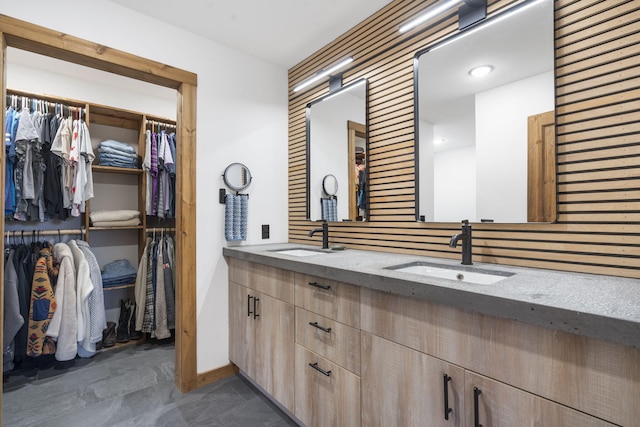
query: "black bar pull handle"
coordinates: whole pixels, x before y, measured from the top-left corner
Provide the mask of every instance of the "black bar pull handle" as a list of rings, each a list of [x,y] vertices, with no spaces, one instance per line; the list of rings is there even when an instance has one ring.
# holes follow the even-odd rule
[[[449,407],[449,399],[448,384],[452,379],[451,377],[446,374],[444,374],[444,382],[443,380],[444,386],[444,418],[445,420],[449,420],[449,415],[453,410],[453,409]]]
[[[479,395],[481,394],[481,390],[476,387],[474,387],[474,426],[477,427],[482,427],[482,424],[480,424],[479,417]]]
[[[316,282],[308,282],[309,285],[315,287],[325,290],[330,290],[331,288],[331,286],[329,285],[322,285]]]
[[[251,300],[254,298],[250,295],[248,295],[248,301],[247,305],[248,317],[249,317],[254,313],[251,310]]]
[[[255,319],[259,317],[260,316],[257,312],[257,304],[260,299],[256,297],[253,297],[253,319]]]
[[[322,326],[317,323],[319,322],[309,322],[309,326],[310,325],[325,332],[329,333],[331,332],[331,328],[330,327],[328,328]]]
[[[321,369],[318,365],[318,363],[309,363],[309,366],[326,376],[328,377],[331,375],[331,371],[329,369],[328,371]]]

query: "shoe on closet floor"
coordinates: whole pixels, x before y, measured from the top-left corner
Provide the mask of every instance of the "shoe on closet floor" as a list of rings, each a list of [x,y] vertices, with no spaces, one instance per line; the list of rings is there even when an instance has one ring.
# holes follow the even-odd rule
[[[136,304],[131,303],[131,312],[129,320],[129,339],[132,340],[138,340],[142,338],[142,332],[135,329],[136,317]]]
[[[116,322],[107,322],[107,328],[103,332],[102,347],[106,348],[114,346],[116,342]]]
[[[129,341],[129,322],[131,310],[131,300],[130,299],[126,300],[121,300],[121,305],[118,325],[116,329],[116,342],[121,343],[125,343]]]

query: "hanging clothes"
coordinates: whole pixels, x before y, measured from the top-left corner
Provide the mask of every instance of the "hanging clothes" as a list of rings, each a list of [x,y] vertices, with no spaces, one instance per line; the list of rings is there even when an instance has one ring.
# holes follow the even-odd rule
[[[78,318],[77,310],[76,275],[76,269],[74,264],[73,255],[68,245],[64,243],[57,243],[53,249],[53,255],[59,264],[59,270],[58,279],[56,283],[55,295],[57,306],[50,323],[46,335],[57,341],[57,346],[55,354],[56,360],[61,361],[73,360],[77,354]]]
[[[18,244],[5,244],[5,332],[3,344],[4,369],[11,369],[14,363],[21,363],[27,357],[37,357],[54,353],[57,361],[72,361],[76,356],[91,357],[96,353],[95,344],[102,340],[102,332],[106,327],[106,314],[99,270],[95,256],[86,242],[77,239],[53,245],[48,242],[34,242],[27,244],[23,241]],[[23,325],[27,327],[24,334],[20,335]],[[22,287],[29,279],[31,284]],[[24,292],[28,298],[24,304]],[[92,272],[92,264],[97,273]]]
[[[89,299],[90,319],[90,325],[89,327],[91,343],[96,344],[102,340],[102,332],[107,328],[106,315],[104,303],[104,293],[100,268],[97,260],[88,243],[82,240],[73,241],[84,255],[89,267],[89,276],[93,286],[93,290],[90,295]]]
[[[146,196],[146,209],[147,215],[157,217],[161,219],[170,218],[175,218],[175,194],[176,172],[175,162],[176,156],[176,136],[175,132],[168,133],[166,129],[161,130],[158,122],[158,129],[147,129],[145,133],[145,155],[142,163],[142,167],[147,177]],[[148,122],[152,127],[156,122]],[[168,125],[163,124],[166,128]]]
[[[5,139],[5,214],[19,221],[47,221],[51,219],[67,220],[70,212],[77,217],[84,211],[86,201],[93,197],[93,180],[91,167],[94,157],[88,126],[82,118],[82,108],[75,108],[78,117],[75,121],[71,117],[63,118],[59,113],[55,115],[47,111],[49,104],[38,100],[22,98],[22,108],[18,110],[16,95],[7,96],[11,101],[6,110],[5,123],[6,128]]]
[[[90,278],[90,272],[89,265],[84,255],[77,245],[74,241],[70,241],[69,244],[73,258],[76,271],[77,303],[77,319],[78,327],[77,338],[78,346],[77,350],[80,357],[92,357],[96,352],[96,348],[95,343],[91,341],[91,313],[89,301],[91,295],[94,289],[93,284]]]
[[[174,272],[174,246],[171,236],[147,238],[145,248],[138,269],[138,273],[135,288],[135,295],[136,305],[140,309],[136,312],[135,329],[144,333],[149,333],[152,338],[165,339],[171,336],[171,330],[175,329],[175,292],[173,284],[175,279]]]
[[[4,285],[4,313],[3,334],[2,338],[3,342],[3,372],[6,372],[14,368],[15,341],[14,340],[16,335],[24,323],[24,319],[21,315],[20,310],[18,290],[18,278],[14,263],[15,249],[12,248],[5,251],[5,267],[4,272],[5,276]]]
[[[85,202],[93,197],[93,187],[92,170],[91,165],[95,157],[93,152],[88,128],[86,124],[83,120],[75,120],[73,123],[73,133],[69,157],[69,161],[73,172],[72,195],[71,215],[77,217],[84,212]]]
[[[57,278],[57,269],[54,265],[51,250],[46,244],[40,251],[34,272],[33,283],[31,291],[31,299],[29,315],[29,334],[27,342],[27,355],[33,357],[45,354],[54,354],[56,349],[55,343],[51,337],[47,337],[46,333],[50,322],[56,308],[56,301],[52,284],[52,278]]]

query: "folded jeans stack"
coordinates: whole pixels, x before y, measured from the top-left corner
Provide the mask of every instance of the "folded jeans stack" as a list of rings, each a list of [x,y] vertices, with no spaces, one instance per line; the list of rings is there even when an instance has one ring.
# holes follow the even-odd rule
[[[100,166],[106,166],[137,169],[139,162],[135,149],[130,145],[125,143],[113,140],[105,140],[98,145],[99,161]]]
[[[140,225],[140,211],[136,210],[101,210],[92,212],[89,214],[93,227],[131,227]]]
[[[101,272],[103,287],[111,287],[135,283],[137,274],[137,271],[127,259],[123,259],[114,261],[105,265]]]

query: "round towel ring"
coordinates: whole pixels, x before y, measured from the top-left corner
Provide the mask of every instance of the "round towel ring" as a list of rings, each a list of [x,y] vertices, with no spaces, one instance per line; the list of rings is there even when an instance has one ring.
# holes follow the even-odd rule
[[[323,190],[327,196],[335,196],[338,192],[338,182],[336,177],[331,174],[327,174],[329,175],[325,175],[322,182]]]
[[[247,188],[251,184],[252,178],[250,171],[244,164],[240,163],[232,163],[227,166],[223,174],[223,179],[225,184],[230,190],[235,191],[241,191]]]

